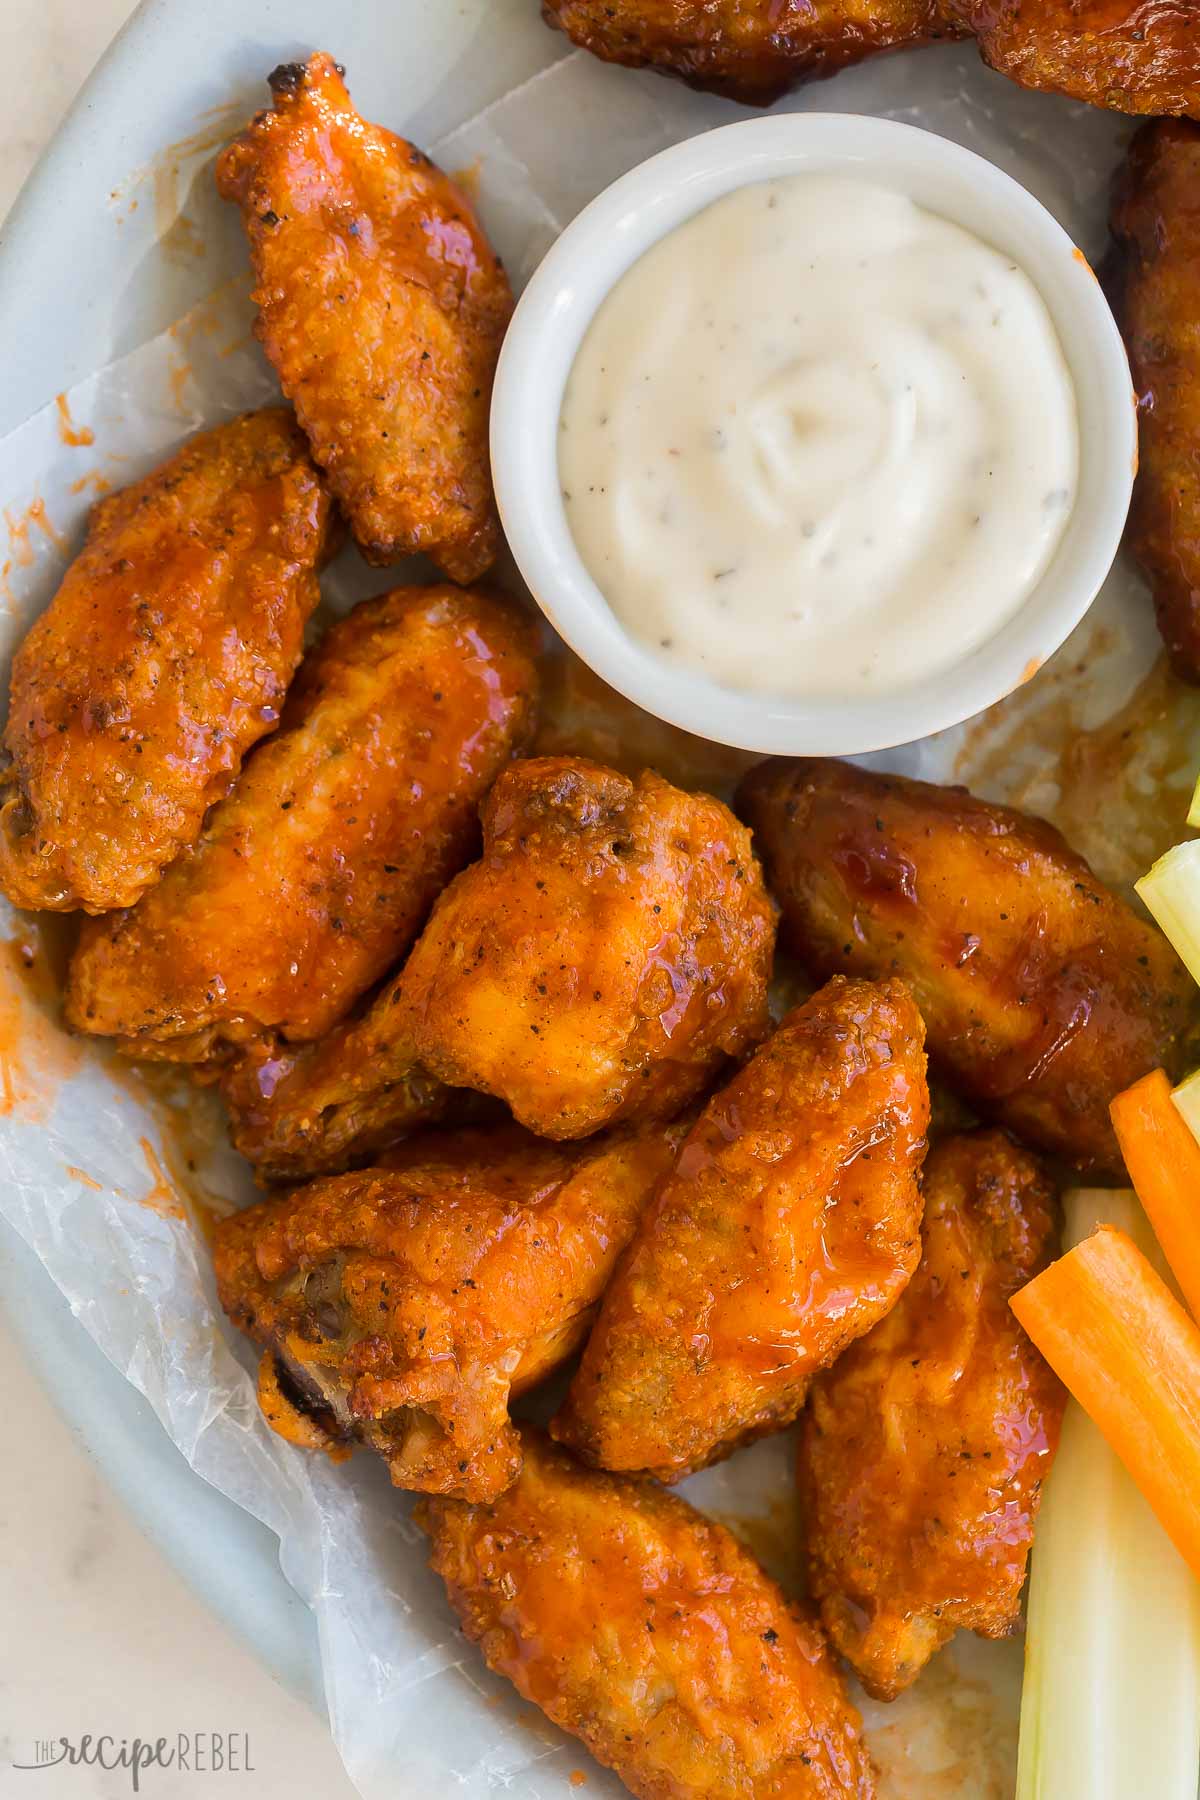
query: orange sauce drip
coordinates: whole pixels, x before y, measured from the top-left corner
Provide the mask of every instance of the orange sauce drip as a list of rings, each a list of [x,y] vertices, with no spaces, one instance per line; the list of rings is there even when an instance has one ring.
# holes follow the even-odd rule
[[[59,432],[61,440],[65,445],[73,447],[89,446],[95,443],[95,435],[91,428],[75,426],[65,392],[60,392],[56,397],[56,405],[59,417]]]

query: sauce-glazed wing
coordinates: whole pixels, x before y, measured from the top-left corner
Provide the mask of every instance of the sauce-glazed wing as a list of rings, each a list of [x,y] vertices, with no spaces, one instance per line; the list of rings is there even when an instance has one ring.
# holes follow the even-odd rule
[[[406,1030],[424,1068],[450,1085],[474,1088],[505,1100],[519,1121],[546,1138],[577,1139],[624,1118],[669,1116],[699,1093],[724,1059],[748,1049],[764,1033],[775,920],[746,831],[720,802],[704,794],[687,794],[648,772],[635,781],[580,758],[549,757],[521,761],[501,776],[483,806],[484,855],[443,894],[403,973],[396,1031]]]
[[[918,1261],[921,1201],[918,1183],[929,1113],[921,1019],[903,983],[834,980],[787,1017],[762,1049],[706,1107],[649,1209],[609,1290],[553,1434],[596,1465],[674,1480],[754,1438],[789,1425],[803,1405],[810,1379],[893,1307]]]
[[[362,119],[351,104],[339,68],[323,53],[283,67],[269,76],[274,108],[259,114],[218,160],[217,181],[222,196],[240,205],[254,264],[259,336],[368,561],[386,564],[414,551],[427,552],[455,581],[474,581],[493,563],[499,542],[488,456],[489,403],[496,361],[513,303],[508,281],[462,192],[412,144]]]
[[[1126,540],[1152,586],[1158,624],[1176,673],[1189,682],[1200,683],[1200,339],[1194,326],[1200,299],[1200,126],[1188,121],[1158,121],[1138,131],[1115,187],[1112,210],[1114,305],[1128,352],[1139,405],[1140,460]]]
[[[691,86],[749,104],[767,106],[799,82],[832,75],[878,51],[959,35],[940,0],[775,0],[769,7],[760,0],[543,0],[543,17],[602,60],[637,68],[647,66],[682,79]]]
[[[949,0],[948,11],[977,38],[982,56],[989,66],[1026,88],[1062,95],[1097,106],[1134,115],[1193,113],[1200,105],[1200,44],[1194,0]]]
[[[565,1730],[574,1734],[642,1800],[871,1800],[876,1788],[858,1717],[811,1613],[782,1593],[727,1530],[654,1485],[584,1470],[525,1428],[523,1471],[515,1485],[490,1508],[441,1499],[422,1501],[416,1516],[431,1538],[432,1559],[468,1638],[478,1643],[486,1662]]]
[[[1063,1407],[1063,1390],[1008,1308],[1008,1300],[1055,1252],[1053,1188],[1036,1160],[996,1131],[945,1139],[926,1164],[924,1246],[920,1267],[891,1313],[813,1384],[798,1462],[810,1565],[810,1588],[832,1641],[874,1698],[894,1700],[960,1627],[999,1638],[1015,1631],[1040,1492],[1056,1448]]]
[[[319,598],[317,571],[329,548],[331,503],[294,419],[285,409],[267,409],[200,434],[146,478],[98,502],[90,514],[86,541],[49,606],[30,629],[14,656],[4,747],[11,762],[0,783],[0,888],[21,908],[98,913],[135,903],[179,852],[198,837],[206,811],[231,786],[246,751],[274,727],[301,654],[304,627]]]
[[[540,1142],[514,1127],[425,1138],[395,1154],[387,1166],[317,1182],[224,1220],[216,1232],[215,1259],[220,1298],[233,1321],[265,1348],[259,1384],[266,1414],[277,1429],[299,1442],[361,1440],[385,1456],[395,1485],[486,1501],[504,1490],[520,1470],[520,1446],[508,1416],[508,1401],[568,1359],[585,1336],[595,1304],[657,1180],[670,1165],[683,1128],[657,1125],[569,1149]]]
[[[829,75],[876,52],[950,38],[975,37],[986,62],[1021,85],[1134,114],[1183,114],[1200,108],[1200,54],[1192,0],[770,0],[558,0],[543,0],[543,15],[578,44],[607,61],[656,70],[747,104],[767,105],[800,82]]]
[[[953,789],[870,772],[832,759],[762,763],[744,779],[738,798],[783,909],[783,938],[814,974],[899,975],[910,984],[925,1021],[931,1057],[939,1074],[979,1112],[1080,1168],[1117,1174],[1122,1167],[1107,1109],[1113,1095],[1157,1065],[1173,1066],[1194,1010],[1192,983],[1164,937],[1101,884],[1049,823]]]
[[[278,733],[250,758],[235,791],[214,810],[199,841],[133,910],[86,923],[69,969],[66,1017],[77,1030],[117,1037],[131,1054],[200,1062],[275,1032],[290,1040],[315,1039],[330,1029],[411,945],[439,891],[478,847],[478,801],[532,729],[535,674],[532,636],[521,614],[497,597],[447,586],[398,589],[360,605],[332,628],[302,667]]]

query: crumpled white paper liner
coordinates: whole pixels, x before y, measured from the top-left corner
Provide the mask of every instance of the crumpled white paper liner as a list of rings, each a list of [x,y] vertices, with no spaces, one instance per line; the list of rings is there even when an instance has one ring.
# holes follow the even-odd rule
[[[286,1446],[261,1421],[249,1372],[254,1358],[218,1314],[204,1236],[183,1213],[190,1187],[240,1203],[254,1194],[246,1169],[222,1142],[216,1103],[201,1099],[208,1132],[189,1115],[185,1150],[162,1098],[120,1059],[62,1037],[52,996],[20,976],[15,952],[4,972],[1,1069],[9,1111],[0,1136],[0,1211],[35,1250],[96,1344],[146,1397],[193,1469],[277,1532],[283,1571],[316,1612],[333,1734],[363,1800],[504,1790],[518,1800],[570,1793],[569,1772],[585,1769],[591,1793],[616,1797],[622,1788],[489,1672],[456,1631],[402,1497],[370,1456],[340,1468]],[[190,431],[275,397],[275,380],[251,340],[246,272],[236,270],[225,287],[163,335],[83,382],[0,443],[0,487],[9,542],[0,580],[0,653],[6,661],[31,618],[50,600],[100,484],[121,485],[150,469]],[[615,176],[667,144],[740,114],[739,109],[649,76],[616,72],[576,53],[504,97],[431,149],[447,169],[468,171],[486,221],[519,285],[567,219]],[[1093,258],[1103,249],[1106,179],[1131,126],[1094,110],[1025,94],[983,70],[970,47],[950,47],[870,63],[795,98],[796,109],[878,112],[929,126],[982,152],[1037,192]],[[1011,1792],[1021,1648],[961,1638],[899,1704],[865,1707],[885,1800],[1002,1796]],[[1102,716],[1150,666],[1156,643],[1137,581],[1119,570],[1080,635],[1029,690],[1057,680],[1079,712]],[[785,1573],[798,1559],[789,1497],[791,1437],[772,1440],[687,1484],[692,1498],[740,1525],[770,1564]],[[945,780],[960,763],[971,727],[876,760]],[[386,584],[347,551],[331,572],[327,591],[337,607]],[[8,912],[11,944],[39,944],[39,928]],[[64,418],[94,434],[94,444],[65,443]],[[174,1179],[185,1153],[195,1170]]]

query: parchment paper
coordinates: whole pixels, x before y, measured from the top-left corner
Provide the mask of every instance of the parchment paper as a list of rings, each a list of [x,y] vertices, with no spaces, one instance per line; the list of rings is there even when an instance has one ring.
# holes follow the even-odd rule
[[[228,1330],[216,1306],[204,1230],[213,1212],[254,1195],[247,1172],[224,1144],[218,1108],[61,1034],[55,997],[61,933],[6,911],[0,1030],[0,1210],[36,1251],[97,1344],[142,1392],[194,1469],[278,1533],[283,1570],[317,1615],[332,1729],[364,1800],[504,1790],[518,1800],[571,1793],[570,1772],[584,1769],[591,1793],[612,1797],[624,1790],[485,1669],[457,1634],[401,1497],[366,1454],[339,1468],[286,1446],[263,1425],[253,1396],[248,1349]],[[1152,666],[1157,645],[1139,582],[1122,567],[1073,641],[1024,691],[985,720],[876,760],[937,779],[970,776],[983,791],[1059,815],[1106,878],[1125,883],[1179,831],[1193,757],[1194,710]],[[275,382],[252,342],[245,270],[231,268],[229,283],[166,334],[88,379],[0,443],[0,494],[9,541],[0,570],[0,661],[5,666],[28,622],[51,598],[96,493],[145,473],[192,430],[274,397]],[[738,108],[574,55],[503,98],[431,150],[446,167],[464,172],[518,285],[568,218],[613,178],[658,148],[736,115]],[[1103,250],[1104,189],[1130,125],[1096,111],[1025,94],[983,70],[971,48],[950,47],[867,65],[792,101],[795,108],[883,112],[929,126],[986,154],[1037,192],[1093,259]],[[1000,1799],[1011,1793],[1021,1650],[960,1637],[901,1703],[865,1709],[885,1800]],[[798,1558],[786,1435],[686,1484],[690,1496],[738,1526],[782,1580],[795,1580]],[[721,786],[737,761],[637,717],[590,685],[568,679],[556,692],[549,731],[569,738],[573,706],[587,725],[587,746],[658,761],[671,776]],[[326,595],[335,609],[387,584],[347,551],[330,572]]]

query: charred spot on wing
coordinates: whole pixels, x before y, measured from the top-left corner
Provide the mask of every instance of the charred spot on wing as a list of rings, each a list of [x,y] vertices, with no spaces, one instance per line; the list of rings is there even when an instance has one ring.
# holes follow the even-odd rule
[[[307,73],[306,64],[299,62],[279,64],[268,76],[268,86],[274,96],[292,96],[301,90],[305,84]],[[339,69],[339,73],[345,72]]]

